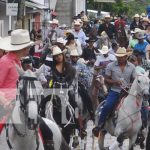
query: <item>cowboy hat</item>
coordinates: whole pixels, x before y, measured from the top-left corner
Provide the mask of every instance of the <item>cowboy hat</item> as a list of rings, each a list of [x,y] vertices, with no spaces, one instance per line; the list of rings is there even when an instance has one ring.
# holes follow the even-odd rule
[[[61,49],[57,46],[54,46],[52,49],[52,55],[55,56],[63,53]]]
[[[70,53],[70,56],[80,56],[77,50],[78,49],[72,49]]]
[[[13,31],[12,30],[11,36],[6,37],[1,39],[2,41],[0,43],[3,43],[1,44],[0,45],[0,49],[2,49],[8,51],[18,51],[30,46],[34,44],[35,43],[30,40],[29,31],[27,30],[22,29],[18,29]]]
[[[52,24],[57,24],[58,26],[59,22],[57,19],[53,19],[51,23]]]
[[[77,62],[82,64],[86,64],[90,61],[85,61],[83,58],[79,58]]]
[[[111,16],[109,15],[105,15],[105,18],[111,18]]]
[[[138,32],[137,39],[143,39],[147,36],[143,35],[145,34],[141,32],[139,34]]]
[[[105,46],[105,45],[101,48],[103,49],[98,49],[101,54],[107,54],[109,51],[108,46]]]
[[[119,57],[123,57],[128,55],[128,54],[125,48],[123,47],[119,47],[115,54],[115,56]]]
[[[80,19],[84,22],[89,22],[88,18],[86,17],[88,16],[84,16]]]
[[[74,25],[81,26],[81,23],[79,21],[75,20],[74,23]]]
[[[139,14],[135,14],[133,18],[139,18],[140,17]]]
[[[143,17],[143,20],[141,21],[145,22],[149,22],[149,19],[147,17]]]
[[[56,42],[58,43],[65,44],[65,42],[63,38],[61,37],[56,39],[58,40]]]

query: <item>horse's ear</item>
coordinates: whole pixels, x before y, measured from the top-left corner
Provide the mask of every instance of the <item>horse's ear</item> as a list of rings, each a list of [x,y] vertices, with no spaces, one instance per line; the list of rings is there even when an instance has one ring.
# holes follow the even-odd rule
[[[20,76],[23,76],[25,72],[22,68],[17,65],[16,66],[17,71]]]

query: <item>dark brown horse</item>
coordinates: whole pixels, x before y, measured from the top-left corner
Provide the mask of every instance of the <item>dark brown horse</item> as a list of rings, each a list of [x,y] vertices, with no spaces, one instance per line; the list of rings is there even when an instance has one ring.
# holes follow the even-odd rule
[[[128,44],[128,39],[126,35],[125,28],[121,26],[117,29],[116,36],[117,43],[118,43],[120,47],[124,47],[127,48]]]

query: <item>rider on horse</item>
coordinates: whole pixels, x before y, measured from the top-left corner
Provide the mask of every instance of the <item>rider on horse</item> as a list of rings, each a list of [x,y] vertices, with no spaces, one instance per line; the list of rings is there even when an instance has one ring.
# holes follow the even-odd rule
[[[16,66],[19,66],[17,67],[21,68],[21,63],[20,61],[22,57],[26,56],[26,53],[27,55],[29,48],[27,48],[33,44],[34,43],[30,41],[29,33],[27,30],[17,29],[19,30],[14,30],[11,34],[11,36],[6,38],[1,39],[0,43],[0,49],[7,50],[8,53],[1,58],[0,61],[0,91],[2,95],[1,94],[0,101],[2,106],[1,106],[3,109],[3,106],[8,108],[12,108],[10,106],[12,99],[13,101],[16,97],[17,79],[18,81],[19,74],[18,74]],[[24,43],[26,44],[21,44]]]
[[[79,56],[78,52],[75,48],[75,50],[72,50],[70,54],[71,58],[71,63],[72,65],[76,70],[78,74],[78,79],[79,83],[78,81],[79,88],[78,86],[78,91],[82,99],[84,105],[86,106],[91,117],[92,119],[94,116],[92,105],[92,103],[87,91],[89,86],[89,82],[90,74],[87,68],[84,64],[78,62]]]
[[[107,83],[111,86],[111,88],[106,99],[106,101],[102,110],[99,121],[99,126],[94,128],[93,130],[93,134],[96,136],[98,136],[99,131],[104,128],[105,122],[109,114],[111,114],[111,113],[115,107],[119,102],[120,98],[120,94],[122,89],[122,86],[121,88],[123,81],[122,83],[121,79],[125,82],[124,85],[125,83],[128,87],[128,84],[132,82],[132,80],[135,76],[135,66],[127,61],[127,53],[125,48],[121,48],[121,46],[117,51],[116,53],[117,61],[111,63],[107,66],[106,71],[106,75],[105,79]]]

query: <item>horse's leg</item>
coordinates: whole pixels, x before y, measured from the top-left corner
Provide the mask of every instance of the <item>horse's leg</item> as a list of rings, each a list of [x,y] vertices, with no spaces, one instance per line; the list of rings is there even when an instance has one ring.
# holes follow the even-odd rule
[[[146,150],[150,150],[150,141],[149,143],[150,139],[150,126],[149,129],[146,141]]]
[[[135,142],[136,142],[136,140],[138,132],[137,133],[129,137],[129,150],[133,150]]]
[[[98,141],[99,149],[102,150],[104,149],[104,143],[105,135],[106,133],[102,131],[99,133]]]

